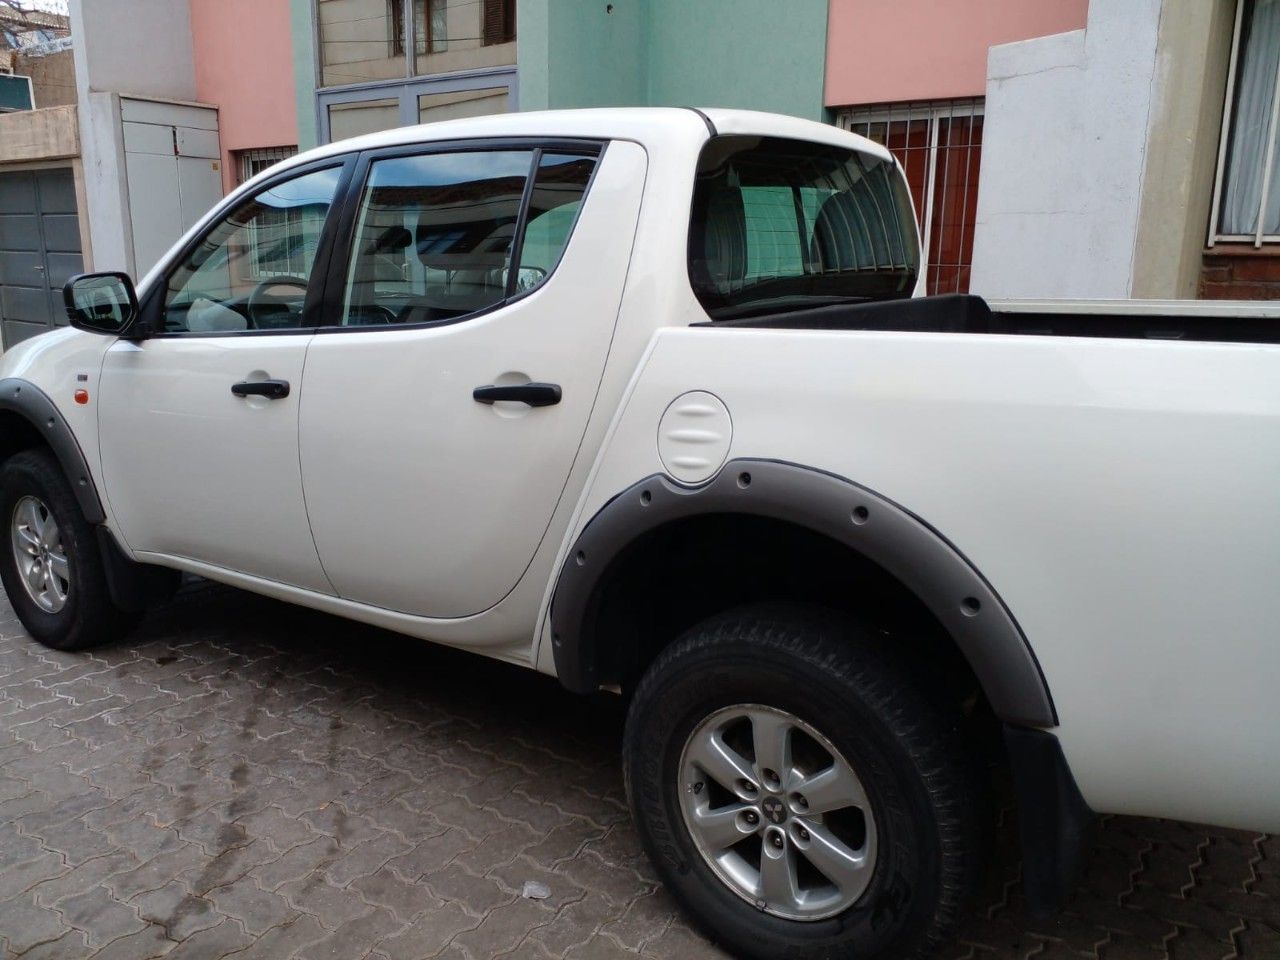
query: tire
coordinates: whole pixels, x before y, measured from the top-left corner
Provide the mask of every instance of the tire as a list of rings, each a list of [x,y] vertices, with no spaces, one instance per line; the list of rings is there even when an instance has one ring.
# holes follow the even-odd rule
[[[853,623],[820,609],[793,604],[739,609],[697,625],[662,652],[641,680],[630,705],[624,739],[625,782],[629,802],[646,850],[666,885],[704,930],[739,957],[773,960],[922,957],[948,932],[977,878],[983,834],[978,769],[960,732],[960,712],[926,698],[910,674]],[[814,816],[824,797],[810,801],[794,788],[817,785],[816,773],[828,776],[843,762],[854,773],[842,793],[863,799],[842,809],[828,792],[829,813]],[[768,747],[768,731],[790,729],[788,768],[766,784],[762,754],[779,754]],[[756,781],[754,798],[741,779],[727,787],[723,754],[715,743],[732,746]],[[694,821],[723,824],[723,812],[736,810],[733,841],[708,828],[695,836]],[[791,862],[795,871],[771,871],[773,900],[764,896],[763,866]],[[831,857],[831,837],[843,842],[843,852]],[[843,882],[833,882],[816,864],[826,864]]]
[[[0,516],[3,520],[3,532],[0,536],[0,578],[10,602],[27,632],[40,643],[58,650],[84,649],[118,639],[135,624],[138,616],[120,611],[111,601],[97,539],[91,525],[86,520],[58,462],[49,450],[38,448],[17,453],[0,466]],[[16,530],[20,526],[30,534],[38,524],[51,521],[56,525],[56,550],[46,551],[45,556],[66,558],[55,567],[67,573],[66,579],[45,577],[46,590],[28,584],[26,574],[19,567],[18,550],[34,564],[39,558],[30,552],[27,535]],[[32,523],[24,523],[16,516],[20,510]]]

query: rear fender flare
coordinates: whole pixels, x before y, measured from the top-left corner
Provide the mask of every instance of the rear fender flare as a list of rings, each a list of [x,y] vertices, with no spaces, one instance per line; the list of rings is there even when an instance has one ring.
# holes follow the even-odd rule
[[[843,543],[884,568],[913,592],[949,633],[973,669],[996,715],[1007,723],[1036,727],[1055,727],[1058,718],[1046,683],[1026,637],[1000,596],[959,549],[919,517],[877,493],[848,479],[793,463],[756,459],[738,459],[726,464],[714,479],[698,487],[684,487],[659,474],[648,477],[614,497],[590,520],[567,553],[552,595],[549,617],[557,676],[567,688],[584,694],[601,686],[602,640],[593,628],[610,565],[650,530],[700,514],[741,513],[794,523]]]

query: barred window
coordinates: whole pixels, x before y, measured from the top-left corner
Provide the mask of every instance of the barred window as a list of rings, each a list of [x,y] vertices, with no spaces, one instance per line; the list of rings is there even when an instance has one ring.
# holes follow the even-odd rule
[[[1280,241],[1280,155],[1276,150],[1277,128],[1280,111],[1280,0],[1238,0],[1214,195],[1208,243],[1210,247],[1219,241],[1252,242],[1256,247]]]
[[[922,241],[922,258],[926,266],[926,286],[928,294],[968,292],[972,259],[983,129],[984,102],[976,99],[897,104],[841,110],[836,121],[841,127],[869,138],[888,148],[903,166],[912,195]]]
[[[275,164],[297,154],[298,150],[296,146],[277,147],[243,150],[236,153],[238,172],[237,183],[243,183]]]

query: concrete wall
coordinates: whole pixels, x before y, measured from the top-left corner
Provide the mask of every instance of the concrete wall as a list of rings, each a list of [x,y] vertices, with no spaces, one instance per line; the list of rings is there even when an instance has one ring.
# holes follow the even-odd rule
[[[739,107],[774,111],[814,119],[825,119],[822,97],[823,61],[826,42],[826,0],[790,0],[783,16],[774,0],[617,0],[610,4],[584,0],[519,0],[518,29],[521,110],[616,105],[682,105]]]
[[[989,54],[984,141],[970,290],[989,297],[1064,297],[1123,298],[1131,295],[1140,207],[1148,155],[1148,130],[1153,87],[1159,82],[1156,57],[1162,0],[1091,0],[1087,30],[994,47]]]
[[[238,178],[234,152],[261,147],[292,146],[298,143],[297,106],[294,96],[293,58],[281,55],[292,48],[292,38],[289,0],[190,0],[196,100],[218,106],[224,192],[234,188]]]
[[[0,164],[41,161],[77,157],[80,152],[77,107],[73,104],[0,114]]]
[[[834,106],[983,96],[987,78],[987,51],[990,46],[1080,29],[1085,25],[1089,0],[856,0],[830,0],[826,63],[826,105]]]
[[[196,99],[190,17],[187,3],[176,0],[70,0],[72,35],[75,39],[77,77],[91,77],[94,90],[192,101]]]
[[[1136,240],[1131,295],[1142,298],[1193,298],[1197,296],[1215,178],[1235,9],[1235,0],[1165,0],[1159,33],[1155,81],[1148,136],[1147,159]]]
[[[33,85],[34,105],[37,109],[76,103],[76,92],[74,58],[74,50],[65,50],[43,56],[28,56],[16,51],[12,59],[14,73],[30,77]]]

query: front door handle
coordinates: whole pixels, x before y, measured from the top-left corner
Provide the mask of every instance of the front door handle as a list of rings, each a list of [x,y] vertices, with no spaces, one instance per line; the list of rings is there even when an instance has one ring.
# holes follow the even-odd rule
[[[231,386],[231,393],[239,397],[260,396],[273,400],[287,397],[290,392],[290,385],[288,381],[280,379],[269,379],[260,381],[243,381],[235,383]]]
[[[558,404],[563,396],[559,384],[532,382],[526,384],[504,385],[486,385],[473,389],[473,399],[480,403],[491,404],[497,401],[516,401],[525,403],[533,408]]]

